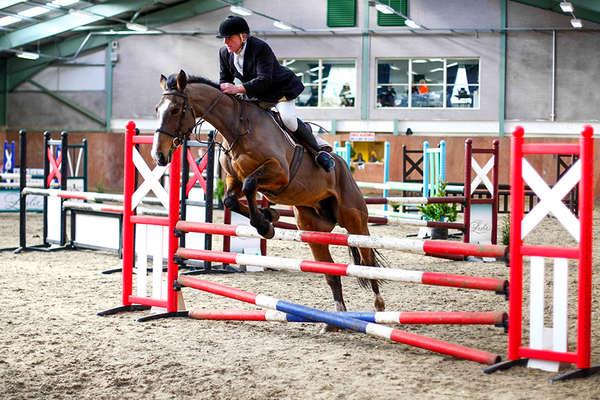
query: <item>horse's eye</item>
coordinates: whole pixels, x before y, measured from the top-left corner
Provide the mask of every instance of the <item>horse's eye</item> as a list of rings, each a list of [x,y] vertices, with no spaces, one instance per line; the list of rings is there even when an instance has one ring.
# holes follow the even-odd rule
[[[171,111],[172,115],[175,115],[179,113],[179,108],[175,108]]]

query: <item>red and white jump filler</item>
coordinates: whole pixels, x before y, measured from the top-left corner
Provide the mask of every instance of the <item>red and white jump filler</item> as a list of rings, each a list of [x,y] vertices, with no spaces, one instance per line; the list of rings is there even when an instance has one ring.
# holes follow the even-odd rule
[[[559,362],[574,363],[579,368],[556,377],[553,381],[563,379],[587,376],[600,370],[600,366],[590,367],[591,347],[592,218],[593,204],[594,148],[592,126],[585,126],[578,143],[524,143],[524,128],[516,127],[511,140],[511,210],[509,322],[508,361],[489,368],[484,372],[492,372],[527,363],[529,367],[539,368],[558,372]],[[543,218],[551,212],[578,244],[578,247],[525,245],[524,239]],[[575,155],[580,158],[551,189],[526,159],[525,155],[554,155],[558,154]],[[568,259],[577,261],[578,270],[577,317],[577,342],[575,351],[569,351],[567,344],[568,322]],[[531,261],[530,278],[530,303],[529,347],[522,344],[523,256],[529,256]],[[544,327],[544,261],[545,257],[554,258],[552,328]],[[578,184],[580,199],[578,220],[561,200]],[[524,217],[524,187],[527,183],[541,201]]]

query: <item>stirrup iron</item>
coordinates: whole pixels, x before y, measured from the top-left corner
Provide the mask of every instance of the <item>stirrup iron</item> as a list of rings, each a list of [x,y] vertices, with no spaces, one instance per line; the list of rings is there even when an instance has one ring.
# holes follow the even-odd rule
[[[316,156],[315,158],[315,162],[327,172],[329,172],[333,169],[335,165],[335,161],[333,157],[328,153],[324,151],[319,151]]]

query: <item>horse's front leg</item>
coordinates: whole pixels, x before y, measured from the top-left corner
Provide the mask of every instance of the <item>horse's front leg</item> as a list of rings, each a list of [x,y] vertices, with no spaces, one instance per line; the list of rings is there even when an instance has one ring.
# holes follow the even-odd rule
[[[229,176],[226,178],[227,185],[227,189],[222,203],[229,209],[250,219],[249,207],[238,200],[243,195],[241,182]],[[269,208],[260,208],[259,210],[269,222],[275,222],[279,220],[280,215],[276,210]]]
[[[242,215],[246,217],[249,217],[248,207],[240,202],[239,199],[242,195],[242,182],[241,182],[230,175],[226,175],[226,184],[227,190],[224,197],[223,202],[224,206],[228,208],[232,211]]]
[[[268,239],[274,237],[274,229],[272,224],[258,208],[256,200],[256,196],[259,184],[259,178],[261,174],[261,170],[259,170],[244,179],[242,190],[247,200],[250,223],[253,227],[255,227],[260,235]]]

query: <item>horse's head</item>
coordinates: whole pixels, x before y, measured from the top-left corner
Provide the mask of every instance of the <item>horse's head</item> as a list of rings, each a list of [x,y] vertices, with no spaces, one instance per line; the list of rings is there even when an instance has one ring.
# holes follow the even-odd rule
[[[185,140],[187,135],[195,128],[195,114],[186,90],[187,80],[187,75],[182,69],[177,75],[173,74],[168,78],[161,74],[160,82],[163,92],[161,100],[156,107],[156,111],[159,125],[155,132],[153,141],[152,152],[152,157],[158,165],[164,166],[170,162],[173,151]]]

